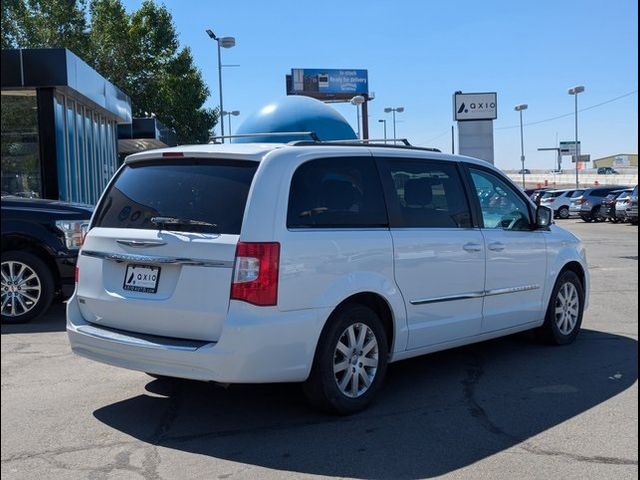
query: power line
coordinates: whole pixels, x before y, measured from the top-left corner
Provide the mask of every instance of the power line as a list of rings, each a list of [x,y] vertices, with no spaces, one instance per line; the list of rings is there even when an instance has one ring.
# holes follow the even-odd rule
[[[580,109],[579,112],[581,112],[593,109],[616,101],[621,99],[638,93],[638,89],[619,96],[594,105]],[[530,126],[548,122],[567,117],[574,115],[574,112],[571,112],[542,120],[526,123],[522,126]],[[502,130],[520,128],[520,124],[516,125],[500,127],[496,127],[495,130]]]
[[[451,129],[447,129],[447,130],[430,139],[419,142],[414,145],[418,146],[428,144],[442,137],[447,134],[450,134]]]

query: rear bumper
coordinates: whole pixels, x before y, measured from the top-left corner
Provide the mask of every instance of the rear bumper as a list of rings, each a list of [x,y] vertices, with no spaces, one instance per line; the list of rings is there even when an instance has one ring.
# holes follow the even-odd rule
[[[114,366],[166,376],[224,383],[263,383],[304,381],[309,375],[318,339],[325,320],[330,313],[324,309],[318,309],[289,312],[281,312],[274,308],[255,307],[241,302],[232,301],[221,337],[217,342],[190,341],[143,335],[104,327],[86,322],[82,316],[75,296],[70,299],[67,308],[67,332],[73,352],[81,356]]]

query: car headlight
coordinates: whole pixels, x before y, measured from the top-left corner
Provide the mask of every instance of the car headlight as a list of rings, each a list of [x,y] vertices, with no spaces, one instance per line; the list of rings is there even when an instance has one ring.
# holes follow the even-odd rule
[[[82,245],[85,236],[88,231],[90,220],[61,220],[55,222],[57,228],[63,232],[66,246],[69,249],[79,249]]]

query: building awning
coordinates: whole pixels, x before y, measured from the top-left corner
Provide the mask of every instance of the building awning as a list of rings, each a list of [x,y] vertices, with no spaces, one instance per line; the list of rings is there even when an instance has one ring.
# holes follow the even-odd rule
[[[79,96],[83,102],[93,104],[94,108],[119,123],[128,123],[132,121],[131,100],[127,95],[92,68],[70,50],[62,48],[52,49],[3,49],[1,53],[2,68],[0,72],[2,90],[34,89],[41,88],[55,88],[63,90],[72,96]]]
[[[118,125],[118,153],[129,154],[152,149],[169,147],[177,144],[176,135],[174,131],[164,125],[155,118],[133,118],[131,123]]]

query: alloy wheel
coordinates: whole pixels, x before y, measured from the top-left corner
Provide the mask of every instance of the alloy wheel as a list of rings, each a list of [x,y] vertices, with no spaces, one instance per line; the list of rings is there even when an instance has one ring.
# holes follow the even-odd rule
[[[574,284],[570,282],[565,282],[560,288],[556,297],[555,314],[556,324],[560,332],[564,335],[570,335],[578,323],[580,307],[580,298],[577,289]]]
[[[40,298],[42,289],[41,280],[33,269],[27,264],[17,261],[6,261],[1,264],[1,312],[3,317],[17,317],[25,314],[33,309],[37,304]]]
[[[377,339],[370,327],[362,323],[355,323],[346,328],[339,338],[334,352],[333,369],[335,381],[340,391],[346,396],[352,398],[360,397],[370,388],[375,378],[379,362],[379,348]]]

